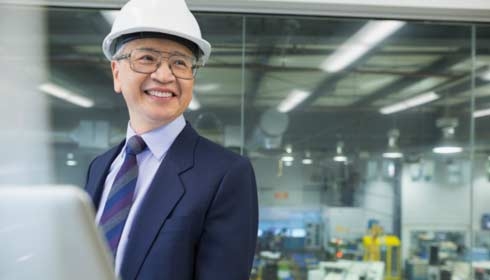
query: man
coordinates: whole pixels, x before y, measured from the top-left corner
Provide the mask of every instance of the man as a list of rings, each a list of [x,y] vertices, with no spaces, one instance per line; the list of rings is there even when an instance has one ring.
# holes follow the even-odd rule
[[[202,39],[198,24],[183,0],[131,0],[121,10],[103,44],[104,53],[111,62],[114,90],[124,98],[129,114],[126,141],[96,158],[89,167],[86,189],[91,196],[97,211],[96,219],[105,235],[114,256],[116,273],[124,280],[134,279],[203,280],[248,280],[253,258],[257,233],[257,193],[254,173],[249,161],[199,136],[184,119],[183,114],[191,100],[196,69],[208,59],[211,48],[208,42]]]

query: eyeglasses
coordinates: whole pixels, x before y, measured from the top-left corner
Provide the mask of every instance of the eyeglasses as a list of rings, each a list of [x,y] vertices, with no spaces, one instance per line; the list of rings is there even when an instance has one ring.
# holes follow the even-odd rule
[[[127,59],[129,60],[130,68],[135,72],[145,74],[150,74],[156,71],[161,65],[164,58],[168,60],[168,65],[173,75],[177,78],[190,80],[194,79],[196,73],[199,66],[195,58],[184,55],[148,49],[134,49],[129,53],[114,57],[114,60],[120,60]]]

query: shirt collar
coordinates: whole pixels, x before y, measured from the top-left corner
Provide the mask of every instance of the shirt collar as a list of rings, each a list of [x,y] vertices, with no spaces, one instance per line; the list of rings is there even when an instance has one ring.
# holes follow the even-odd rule
[[[152,130],[140,135],[148,146],[148,148],[155,158],[161,161],[173,142],[179,134],[185,127],[185,118],[181,115],[171,122],[158,128]],[[136,134],[128,122],[126,137],[128,139]]]

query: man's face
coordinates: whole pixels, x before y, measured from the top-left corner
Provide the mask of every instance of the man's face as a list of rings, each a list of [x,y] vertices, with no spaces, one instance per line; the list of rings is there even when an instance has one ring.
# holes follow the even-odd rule
[[[130,121],[131,127],[138,133],[143,133],[171,122],[184,112],[192,99],[194,80],[187,80],[176,78],[172,73],[165,58],[161,65],[154,73],[148,74],[137,73],[131,70],[129,60],[124,59],[117,61],[111,61],[114,85],[114,90],[118,93],[122,93],[129,111]],[[189,56],[193,56],[192,52],[186,47],[177,42],[165,39],[155,38],[145,38],[131,41],[124,46],[121,54],[128,54],[134,49],[151,49],[163,52],[183,54]]]

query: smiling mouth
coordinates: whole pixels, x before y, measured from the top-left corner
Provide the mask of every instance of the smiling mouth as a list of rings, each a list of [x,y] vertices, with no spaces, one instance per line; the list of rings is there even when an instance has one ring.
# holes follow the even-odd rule
[[[177,96],[174,93],[170,92],[164,92],[152,90],[148,91],[144,91],[146,94],[157,97],[165,98]]]

